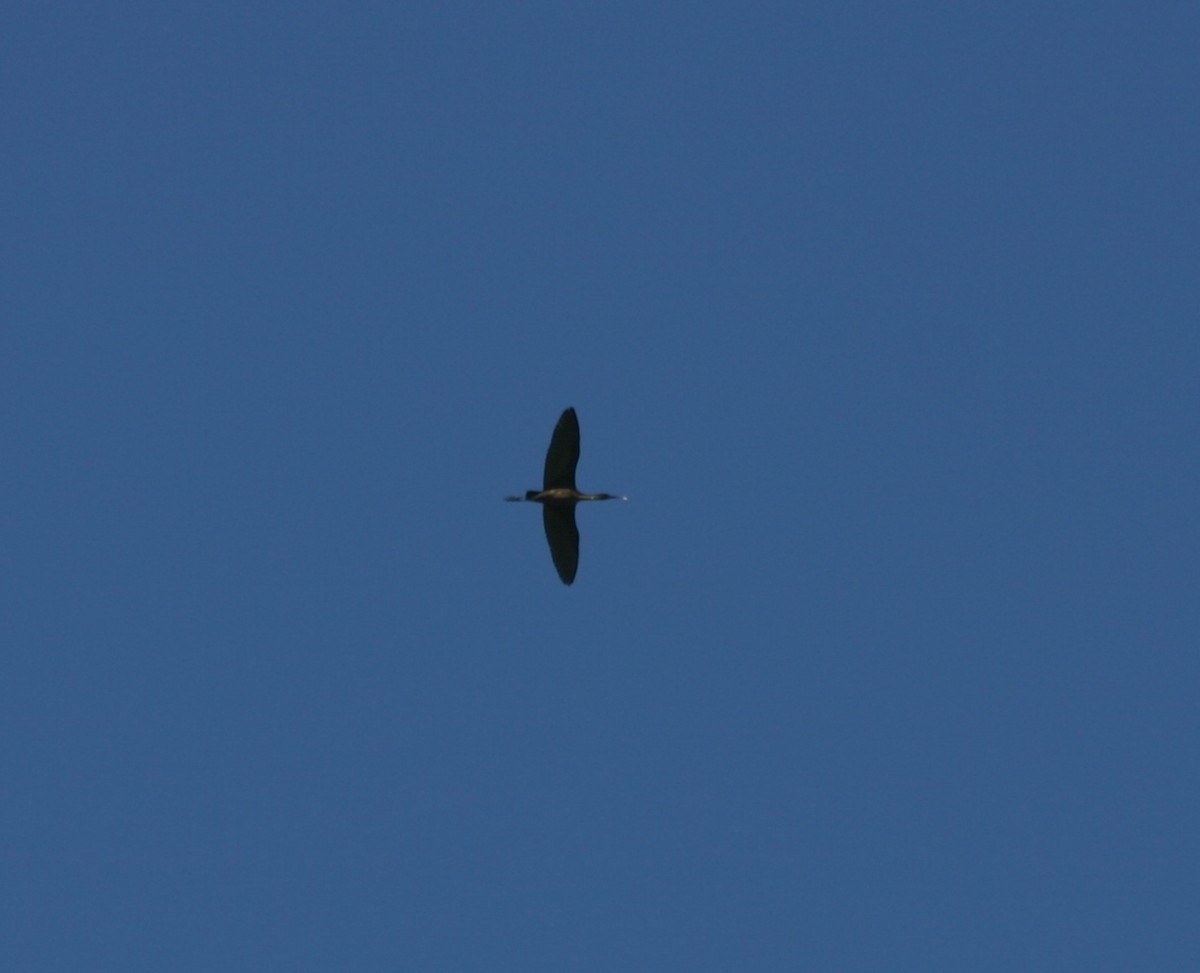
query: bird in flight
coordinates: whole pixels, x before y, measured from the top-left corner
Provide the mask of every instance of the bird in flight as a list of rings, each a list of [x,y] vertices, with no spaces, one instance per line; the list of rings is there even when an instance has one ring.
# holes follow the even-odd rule
[[[567,408],[558,419],[546,456],[542,491],[529,490],[522,496],[507,496],[506,501],[529,501],[542,504],[545,533],[557,573],[564,584],[571,585],[576,576],[579,553],[579,534],[575,520],[575,507],[578,502],[598,500],[627,500],[627,497],[605,493],[587,494],[577,490],[575,480],[576,467],[580,456],[580,433],[578,421],[574,408]]]

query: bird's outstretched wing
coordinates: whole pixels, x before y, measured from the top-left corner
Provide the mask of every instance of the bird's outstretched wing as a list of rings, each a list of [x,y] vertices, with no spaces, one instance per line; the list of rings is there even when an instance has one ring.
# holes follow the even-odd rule
[[[562,488],[575,489],[575,473],[580,454],[580,432],[576,414],[574,408],[568,408],[562,414],[555,427],[545,460],[543,490]]]
[[[543,517],[545,533],[556,569],[561,580],[567,585],[572,584],[577,572],[579,553],[579,534],[575,520],[575,504],[565,505],[543,504]]]

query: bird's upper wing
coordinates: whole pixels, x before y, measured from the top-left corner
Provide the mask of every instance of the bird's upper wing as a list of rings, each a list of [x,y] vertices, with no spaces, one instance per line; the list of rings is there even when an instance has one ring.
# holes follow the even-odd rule
[[[562,414],[555,427],[546,457],[544,470],[543,489],[566,488],[575,489],[575,474],[580,452],[580,432],[575,410],[569,407]]]

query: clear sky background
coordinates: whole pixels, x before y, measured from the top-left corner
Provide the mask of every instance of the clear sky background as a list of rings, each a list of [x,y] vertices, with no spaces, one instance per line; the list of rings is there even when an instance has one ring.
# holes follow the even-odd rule
[[[1193,3],[496,3],[206,3],[17,4],[0,33],[3,210],[0,297],[0,968],[16,971],[795,971],[1200,970],[1200,534],[1200,230],[1200,11]],[[569,404],[583,425],[580,486],[632,498],[579,510],[583,555],[574,587],[557,581],[536,509],[501,498],[538,485],[551,428]]]

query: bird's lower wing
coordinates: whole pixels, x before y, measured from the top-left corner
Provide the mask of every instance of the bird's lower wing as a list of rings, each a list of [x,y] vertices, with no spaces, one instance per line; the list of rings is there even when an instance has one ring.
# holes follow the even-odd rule
[[[571,585],[577,572],[579,553],[579,533],[576,525],[574,505],[560,506],[544,504],[543,509],[544,528],[554,564],[561,580],[567,585]]]

